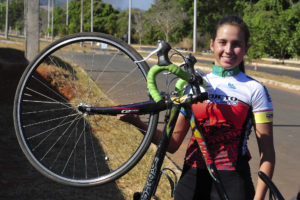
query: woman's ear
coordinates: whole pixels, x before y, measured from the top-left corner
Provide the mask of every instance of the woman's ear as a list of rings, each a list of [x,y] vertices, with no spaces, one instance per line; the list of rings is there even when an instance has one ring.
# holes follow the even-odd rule
[[[210,43],[210,48],[213,53],[214,51],[214,42],[211,38]]]

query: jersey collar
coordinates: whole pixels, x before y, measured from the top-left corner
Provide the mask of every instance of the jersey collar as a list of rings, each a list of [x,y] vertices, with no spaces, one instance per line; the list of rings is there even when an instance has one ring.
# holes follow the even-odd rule
[[[212,69],[213,67],[212,72],[212,73],[218,76],[223,77],[232,77],[240,73],[240,70],[238,66],[231,69],[225,69],[220,66],[214,65],[213,63]]]

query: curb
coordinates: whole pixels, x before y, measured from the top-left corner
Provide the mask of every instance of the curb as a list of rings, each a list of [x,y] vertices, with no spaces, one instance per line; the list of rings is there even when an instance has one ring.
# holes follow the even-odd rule
[[[295,85],[281,82],[272,80],[270,80],[258,77],[253,77],[257,80],[263,83],[268,84],[275,86],[279,86],[285,88],[297,91],[300,91],[300,87],[299,85]]]
[[[264,84],[268,84],[274,86],[278,86],[289,89],[295,91],[300,91],[300,86],[298,85],[296,85],[285,83],[278,81],[266,79],[254,76],[251,76],[255,79],[260,82]],[[200,66],[196,64],[195,66],[201,70],[205,71],[209,71],[210,73],[211,69],[210,67],[206,67]]]

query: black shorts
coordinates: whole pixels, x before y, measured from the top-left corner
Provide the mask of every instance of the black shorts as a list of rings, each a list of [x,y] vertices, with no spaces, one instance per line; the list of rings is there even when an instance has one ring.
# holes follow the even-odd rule
[[[219,196],[210,176],[207,170],[189,167],[185,166],[178,184],[175,190],[175,200],[220,200]],[[255,192],[253,184],[251,177],[249,164],[247,169],[242,171],[218,171],[222,182],[223,182],[226,192],[230,200],[253,200]]]

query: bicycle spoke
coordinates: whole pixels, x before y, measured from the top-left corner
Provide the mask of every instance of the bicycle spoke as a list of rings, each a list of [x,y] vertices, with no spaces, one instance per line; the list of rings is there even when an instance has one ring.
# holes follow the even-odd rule
[[[40,132],[33,135],[29,137],[26,137],[27,140],[31,140],[35,138],[45,134],[46,133],[50,131],[55,131],[56,129],[64,126],[71,123],[73,120],[63,123],[65,119],[59,123],[60,124],[56,126],[45,131]]]
[[[90,126],[89,129],[90,141],[92,145],[93,157],[95,162],[95,166],[97,171],[97,175],[99,176],[99,169],[97,159],[95,148],[93,140],[93,137],[92,132]]]
[[[71,126],[75,121],[77,119],[73,120],[73,121],[67,128],[57,139],[48,150],[43,156],[41,159],[42,161],[47,155],[53,148],[57,143],[65,134]]]
[[[66,116],[58,117],[42,121],[30,124],[24,125],[23,124],[23,128],[25,128],[38,125],[44,124],[59,120],[67,118],[78,115],[78,113],[74,113],[76,114],[71,114]]]
[[[120,80],[116,83],[108,90],[104,93],[108,93],[108,94],[117,86],[123,81],[127,78],[135,71],[139,68],[137,67],[136,67],[133,69],[126,75]]]
[[[54,165],[60,156],[68,142],[71,137],[72,133],[72,131],[70,131],[70,133],[67,139],[62,146],[58,152],[54,160],[50,166],[49,168],[52,169]],[[74,130],[76,126],[74,126],[73,129]],[[76,123],[77,123],[80,121],[78,120]]]
[[[39,114],[37,113],[45,113],[49,112],[47,113],[53,112],[67,110],[71,108],[59,108],[55,109],[55,108],[53,109],[38,110],[34,111],[26,112],[22,112],[22,115]],[[38,102],[41,103],[43,102]]]
[[[59,97],[65,102],[67,103],[67,101],[64,96],[63,96],[55,90],[51,88],[40,80],[33,75],[34,80],[36,80],[40,83],[50,91],[57,95]]]
[[[45,103],[49,103],[53,102],[51,103],[56,103],[67,107],[67,104],[65,103],[60,102],[50,97],[39,92],[27,87],[26,89],[34,93],[46,98],[47,99],[52,101],[47,102]],[[26,102],[30,102],[30,100],[23,100]],[[34,102],[44,102],[42,101],[31,101]]]
[[[83,129],[78,138],[73,148],[71,153],[70,154],[66,162],[62,171],[61,170],[62,175],[66,169],[67,166],[76,148],[84,132],[84,129]]]
[[[59,125],[52,129],[52,131],[44,138],[34,147],[32,148],[34,152],[41,144],[44,144],[42,143],[48,139],[46,138],[49,138],[54,132],[55,134],[55,130],[56,130],[60,127],[61,127],[62,124],[65,124],[63,123],[65,119],[59,123]],[[66,124],[70,124],[69,126],[75,121],[73,120],[71,121],[69,121],[71,122]],[[32,139],[33,137],[29,137],[29,139]],[[38,136],[36,135],[33,136],[36,137]],[[40,135],[42,134],[37,134]]]

